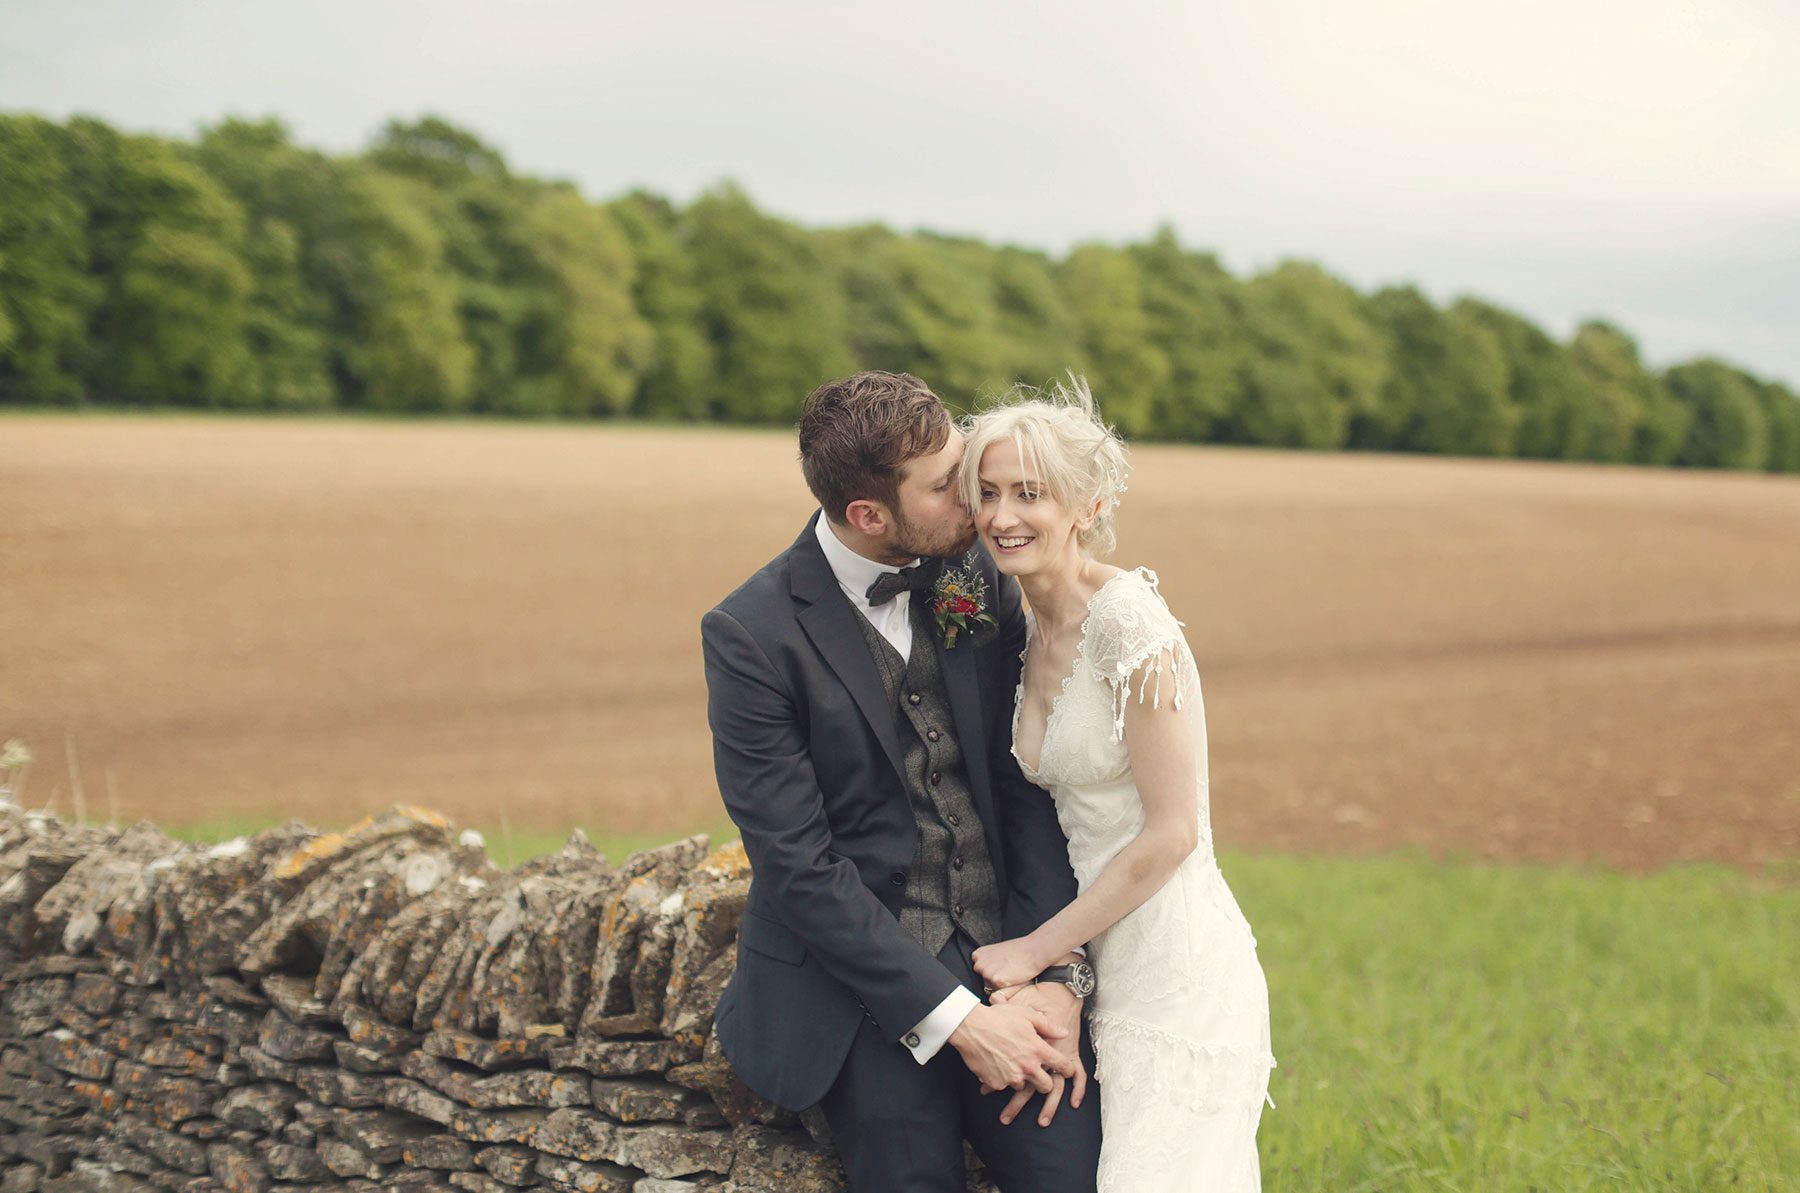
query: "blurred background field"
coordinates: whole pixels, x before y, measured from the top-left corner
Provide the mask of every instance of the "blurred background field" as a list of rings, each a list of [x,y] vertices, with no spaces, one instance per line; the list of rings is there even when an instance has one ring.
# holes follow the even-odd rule
[[[690,832],[718,823],[697,633],[701,614],[799,533],[810,511],[788,433],[677,428],[207,417],[13,414],[0,420],[7,461],[0,487],[0,726],[35,749],[24,798],[73,814],[78,777],[87,814],[203,824],[225,817],[341,823],[399,800],[439,807],[463,823],[645,834]],[[1490,859],[1597,860],[1639,870],[1686,859],[1758,864],[1800,855],[1800,483],[1790,477],[1524,462],[1149,445],[1139,449],[1116,561],[1153,566],[1203,665],[1220,842],[1237,849],[1363,854],[1404,846]]]

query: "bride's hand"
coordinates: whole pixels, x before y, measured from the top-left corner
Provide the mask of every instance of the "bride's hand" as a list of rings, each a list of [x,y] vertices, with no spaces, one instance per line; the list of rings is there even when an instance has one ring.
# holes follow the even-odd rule
[[[987,986],[996,990],[1022,985],[1031,981],[1049,965],[1028,936],[978,948],[974,953],[972,961],[974,971],[983,978]]]

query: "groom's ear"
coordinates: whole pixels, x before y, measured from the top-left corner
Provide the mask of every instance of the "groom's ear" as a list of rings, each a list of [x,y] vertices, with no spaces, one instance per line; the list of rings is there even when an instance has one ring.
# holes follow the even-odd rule
[[[866,536],[879,537],[886,534],[889,528],[890,520],[885,506],[873,500],[860,499],[850,503],[846,510],[846,523],[853,529]]]

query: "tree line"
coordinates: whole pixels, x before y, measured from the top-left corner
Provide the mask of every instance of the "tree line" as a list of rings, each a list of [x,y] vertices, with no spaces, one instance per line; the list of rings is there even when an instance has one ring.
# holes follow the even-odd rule
[[[876,225],[812,230],[767,214],[730,184],[682,205],[639,191],[596,205],[568,184],[513,173],[498,150],[440,118],[391,122],[362,155],[332,156],[297,145],[278,121],[224,120],[189,142],[120,132],[95,119],[0,115],[0,403],[474,413],[786,424],[818,381],[865,367],[915,372],[960,406],[1019,380],[1043,383],[1070,368],[1088,375],[1107,415],[1130,437],[1175,441],[1590,460],[1800,472],[1800,402],[1790,390],[1711,356],[1656,371],[1620,327],[1592,320],[1562,342],[1517,313],[1469,296],[1440,307],[1413,286],[1362,292],[1314,264],[1292,260],[1245,278],[1163,229],[1141,244],[1084,244],[1063,255]]]

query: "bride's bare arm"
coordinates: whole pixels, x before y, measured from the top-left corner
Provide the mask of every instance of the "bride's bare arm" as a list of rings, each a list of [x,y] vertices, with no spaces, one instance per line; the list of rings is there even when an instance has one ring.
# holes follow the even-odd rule
[[[1165,650],[1129,677],[1127,692],[1140,692],[1146,679],[1155,691],[1160,667],[1164,696],[1156,701],[1127,700],[1123,732],[1145,818],[1143,829],[1112,860],[1081,895],[1029,935],[976,950],[973,968],[996,989],[1029,981],[1063,955],[1095,937],[1142,904],[1165,884],[1198,843],[1197,790],[1198,748],[1187,716],[1168,697],[1167,680],[1176,675],[1173,651]]]

